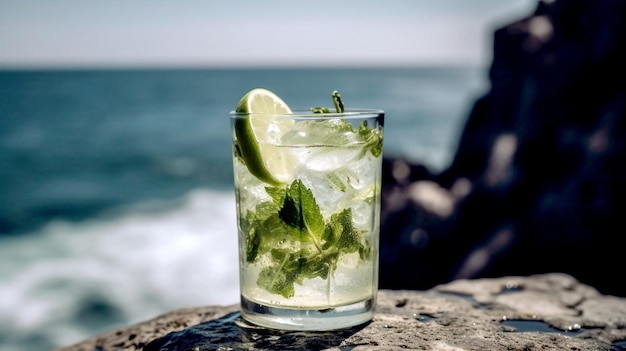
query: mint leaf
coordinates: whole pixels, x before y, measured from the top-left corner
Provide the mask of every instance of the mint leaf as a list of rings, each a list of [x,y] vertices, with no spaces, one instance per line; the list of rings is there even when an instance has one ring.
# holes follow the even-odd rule
[[[327,175],[327,177],[328,181],[333,185],[334,185],[336,190],[345,193],[347,189],[347,186],[337,174],[333,172],[332,172]]]
[[[365,141],[365,150],[370,152],[374,157],[378,157],[382,154],[383,140],[382,130],[379,128],[375,128],[369,129],[365,124],[361,124],[357,133],[362,136]]]
[[[336,261],[339,255],[335,252],[326,252],[302,259],[302,266],[300,272],[300,279],[306,278],[311,279],[318,277],[324,279],[328,279],[330,272],[336,268]]]
[[[257,258],[260,244],[260,237],[256,229],[257,215],[256,211],[247,210],[245,217],[240,218],[239,225],[240,231],[246,234],[246,262],[252,262]]]
[[[361,245],[360,246],[358,252],[359,250],[359,256],[361,260],[365,261],[370,259],[372,250],[371,246],[367,240],[366,240],[365,244]]]
[[[324,221],[320,210],[311,191],[303,184],[301,180],[295,179],[287,190],[283,205],[279,212],[280,219],[300,232],[302,241],[307,241],[312,240],[318,249],[321,249],[319,243],[324,230]]]
[[[340,252],[349,253],[355,252],[359,249],[360,241],[360,233],[352,226],[352,210],[349,208],[332,215],[330,221],[330,226],[333,228],[334,236],[338,238],[335,245]]]
[[[327,262],[329,259],[335,261],[337,255],[323,255],[317,254],[310,257],[306,256],[304,251],[294,252],[288,249],[271,249],[271,256],[272,265],[265,268],[260,272],[257,283],[261,287],[273,293],[281,295],[286,298],[292,297],[295,293],[295,284],[301,284],[305,278],[310,279],[317,277],[327,279],[329,275],[330,266]]]
[[[275,215],[279,208],[275,203],[268,201],[257,204],[254,211],[248,210],[243,220],[240,220],[240,227],[242,232],[246,233],[246,260],[249,262],[254,262],[258,256],[264,252],[259,252],[262,244],[262,238],[261,234],[268,226],[263,223],[273,215]]]
[[[286,189],[285,188],[277,187],[266,187],[265,189],[267,194],[272,198],[274,202],[279,208],[283,205],[286,193]]]
[[[272,250],[271,259],[274,264],[263,269],[259,274],[257,284],[261,287],[272,293],[281,295],[286,298],[292,297],[295,293],[294,283],[298,274],[297,260],[295,261],[291,260],[291,253],[281,250]],[[294,267],[294,262],[296,262],[296,267]]]
[[[258,257],[271,251],[276,248],[287,246],[296,247],[298,242],[300,242],[301,232],[290,226],[280,219],[278,213],[274,213],[263,220],[257,220],[253,225],[253,230],[249,232],[247,239],[247,262],[254,262]]]

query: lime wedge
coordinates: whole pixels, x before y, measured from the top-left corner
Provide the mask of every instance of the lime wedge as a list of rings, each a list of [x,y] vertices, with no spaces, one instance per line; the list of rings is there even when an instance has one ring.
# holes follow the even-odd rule
[[[293,157],[275,145],[281,136],[293,126],[294,120],[276,117],[276,115],[293,113],[288,105],[279,97],[268,89],[256,88],[245,94],[239,102],[236,109],[236,113],[248,114],[247,118],[236,118],[234,124],[235,133],[242,157],[250,173],[263,182],[276,186],[284,184],[289,181],[295,164]]]

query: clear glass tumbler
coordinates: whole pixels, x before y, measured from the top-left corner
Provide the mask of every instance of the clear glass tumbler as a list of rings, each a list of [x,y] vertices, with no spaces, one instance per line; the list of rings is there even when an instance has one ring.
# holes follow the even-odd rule
[[[261,134],[265,140],[258,140],[258,149],[263,161],[260,165],[243,156],[240,139],[251,137],[239,129],[250,115],[230,112],[233,142],[234,181],[237,207],[240,275],[241,313],[244,319],[256,325],[283,330],[330,330],[354,326],[370,321],[375,311],[378,277],[378,268],[382,151],[384,112],[380,110],[347,109],[342,113],[316,113],[295,109],[292,114],[264,116],[268,122]]]

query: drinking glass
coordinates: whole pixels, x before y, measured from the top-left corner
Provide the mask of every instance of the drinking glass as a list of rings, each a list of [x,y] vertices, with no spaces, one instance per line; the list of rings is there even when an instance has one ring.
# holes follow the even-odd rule
[[[364,324],[373,318],[378,286],[378,271],[382,152],[384,114],[383,110],[347,109],[342,113],[313,113],[309,110],[294,110],[291,114],[263,116],[269,121],[262,134],[268,140],[259,140],[259,149],[267,172],[274,174],[270,182],[243,156],[236,125],[251,115],[230,112],[233,141],[233,158],[238,228],[241,313],[244,319],[256,325],[283,330],[332,330]]]

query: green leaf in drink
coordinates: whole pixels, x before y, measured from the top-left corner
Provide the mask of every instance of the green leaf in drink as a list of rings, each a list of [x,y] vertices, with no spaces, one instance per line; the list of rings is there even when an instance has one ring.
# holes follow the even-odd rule
[[[279,217],[287,224],[299,231],[301,235],[301,242],[312,241],[318,250],[321,250],[320,242],[320,238],[324,231],[324,221],[320,210],[310,189],[303,185],[300,179],[295,179],[288,189],[286,195],[283,205],[279,212]]]
[[[361,260],[368,260],[371,249],[361,241],[363,233],[354,227],[351,209],[344,209],[330,216],[329,221],[325,221],[311,191],[297,178],[287,188],[273,187],[265,187],[272,200],[258,204],[253,212],[249,210],[241,227],[246,233],[246,261],[255,264],[263,254],[269,257],[269,264],[262,268],[257,281],[258,285],[268,291],[287,298],[293,296],[295,289],[294,284],[301,284],[303,280],[317,278],[328,279],[337,266],[337,262],[341,255],[358,252]]]

